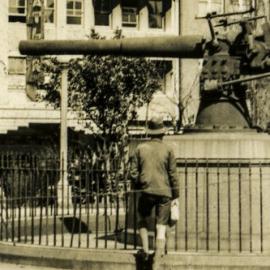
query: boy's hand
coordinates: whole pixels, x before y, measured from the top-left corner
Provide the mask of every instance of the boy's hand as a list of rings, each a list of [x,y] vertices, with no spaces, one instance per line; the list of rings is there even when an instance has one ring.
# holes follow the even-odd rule
[[[171,204],[174,205],[179,206],[179,198],[175,198],[177,199],[172,200]]]

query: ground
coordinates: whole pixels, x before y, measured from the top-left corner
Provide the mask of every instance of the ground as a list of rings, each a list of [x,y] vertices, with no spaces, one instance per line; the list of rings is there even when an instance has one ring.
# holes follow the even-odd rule
[[[65,269],[55,268],[51,268],[39,266],[32,266],[16,264],[4,263],[0,262],[0,269],[3,270],[57,270],[63,270]]]

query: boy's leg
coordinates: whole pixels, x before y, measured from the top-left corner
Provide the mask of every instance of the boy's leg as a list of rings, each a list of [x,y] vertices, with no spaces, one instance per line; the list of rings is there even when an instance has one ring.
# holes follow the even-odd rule
[[[157,220],[156,231],[156,240],[155,255],[153,265],[153,270],[157,270],[160,269],[160,264],[162,260],[163,255],[165,254],[166,236],[166,227],[168,223],[170,212],[170,199],[168,198],[163,198],[159,200],[161,201],[157,206],[157,211],[156,216]]]
[[[142,244],[142,249],[143,247],[144,252],[148,254],[149,252],[149,246],[148,233],[148,229],[145,227],[141,227],[139,230],[139,232]]]
[[[143,250],[146,254],[149,254],[149,241],[148,228],[149,224],[148,223],[150,215],[151,217],[151,213],[153,206],[153,201],[152,196],[147,195],[149,194],[144,194],[142,193],[139,199],[138,205],[139,221],[139,232],[142,244]]]
[[[159,256],[163,256],[165,253],[166,235],[166,225],[158,224],[156,226],[157,235],[156,238],[156,255]]]

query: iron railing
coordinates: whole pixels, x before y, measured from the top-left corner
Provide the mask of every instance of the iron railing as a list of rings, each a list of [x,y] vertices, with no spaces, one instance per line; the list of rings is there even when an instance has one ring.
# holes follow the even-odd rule
[[[0,195],[0,240],[41,245],[86,248],[131,249],[137,249],[140,244],[137,225],[138,217],[136,210],[136,203],[140,195],[138,191],[132,190],[127,171],[119,171],[115,165],[106,170],[102,164],[85,157],[69,161],[67,186],[63,194],[59,194],[59,186],[64,185],[63,179],[60,179],[59,160],[57,156],[50,155],[22,154],[14,153],[0,153],[0,182],[1,186]],[[176,225],[168,229],[168,250],[191,251],[216,251],[261,253],[269,251],[270,223],[269,201],[270,183],[270,159],[260,160],[243,159],[239,160],[212,159],[177,159],[180,188],[180,219]],[[154,239],[155,229],[154,222],[152,220],[150,237]],[[64,202],[58,203],[61,195]]]

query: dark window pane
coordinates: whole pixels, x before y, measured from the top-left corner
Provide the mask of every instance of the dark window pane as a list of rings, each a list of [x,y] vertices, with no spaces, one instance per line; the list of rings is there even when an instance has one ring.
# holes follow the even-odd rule
[[[149,27],[152,28],[162,28],[162,17],[159,15],[153,15],[149,14]]]
[[[54,0],[47,0],[47,7],[54,8]]]
[[[149,1],[148,4],[149,23],[149,27],[152,28],[162,28],[162,23],[163,5],[163,1],[157,0],[155,1]]]
[[[18,8],[17,10],[18,12],[16,13],[21,14],[25,14],[25,8]]]
[[[122,0],[121,5],[122,3],[122,6],[137,7],[138,5],[138,0]]]
[[[95,13],[95,25],[98,25],[109,26],[109,14],[103,14]]]
[[[26,16],[11,16],[10,14],[9,18],[9,22],[18,22],[25,23],[26,21]]]
[[[54,23],[54,10],[46,10],[45,13],[45,22],[48,23]]]
[[[69,1],[69,0],[67,2],[67,9],[73,9],[73,1]]]
[[[109,18],[112,11],[111,1],[109,0],[96,0],[94,1],[95,17],[95,25],[101,25],[108,26],[110,22]]]
[[[80,2],[76,2],[75,5],[75,9],[82,9],[82,3]]]
[[[18,3],[19,6],[25,6],[25,0],[19,0]]]
[[[78,25],[81,24],[81,17],[76,17],[68,16],[67,19],[67,24],[74,24]]]

